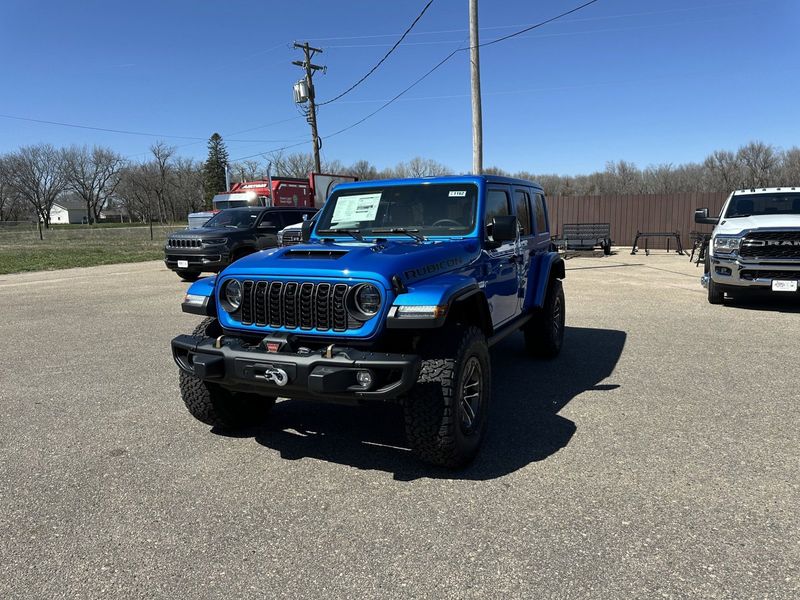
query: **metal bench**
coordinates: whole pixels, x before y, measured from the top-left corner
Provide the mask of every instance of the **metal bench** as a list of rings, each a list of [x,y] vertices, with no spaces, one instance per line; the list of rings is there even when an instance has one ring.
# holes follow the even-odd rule
[[[563,225],[561,236],[554,240],[554,243],[566,251],[571,250],[592,250],[599,246],[602,249],[605,255],[610,255],[612,243],[611,236],[611,228],[610,223],[574,223]]]

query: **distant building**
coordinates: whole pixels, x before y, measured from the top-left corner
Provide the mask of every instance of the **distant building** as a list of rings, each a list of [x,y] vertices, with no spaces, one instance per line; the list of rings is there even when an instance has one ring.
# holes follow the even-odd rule
[[[50,224],[80,224],[88,222],[88,215],[85,203],[79,198],[72,196],[66,196],[58,199],[52,206],[50,213]]]

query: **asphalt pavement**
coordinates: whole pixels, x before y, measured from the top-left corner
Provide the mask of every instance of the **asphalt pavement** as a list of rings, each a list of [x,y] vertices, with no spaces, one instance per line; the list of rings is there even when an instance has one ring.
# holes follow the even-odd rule
[[[158,262],[0,276],[0,598],[24,598],[796,598],[800,597],[800,406],[800,299],[750,300],[730,306],[709,306],[699,282],[700,271],[681,256],[658,254],[571,258],[565,283],[568,327],[562,356],[544,363],[525,356],[521,334],[509,337],[492,350],[494,387],[488,438],[475,464],[460,472],[441,471],[416,462],[405,445],[399,412],[393,407],[358,408],[280,401],[268,426],[225,436],[192,419],[182,404],[168,342],[174,335],[190,331],[200,318],[181,314],[179,303],[187,286]]]

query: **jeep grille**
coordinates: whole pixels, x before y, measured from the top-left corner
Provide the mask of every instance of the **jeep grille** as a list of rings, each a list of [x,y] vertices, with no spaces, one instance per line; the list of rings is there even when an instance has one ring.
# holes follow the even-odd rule
[[[748,257],[774,259],[800,259],[800,231],[768,232],[755,231],[747,234],[741,244],[740,253],[741,257]]]
[[[345,304],[345,299],[352,286],[342,283],[325,283],[266,281],[243,280],[242,285],[242,303],[240,315],[242,324],[279,328],[340,332],[361,327],[361,323],[349,317]]]
[[[166,246],[173,248],[196,248],[201,247],[202,243],[200,239],[195,239],[169,238]]]

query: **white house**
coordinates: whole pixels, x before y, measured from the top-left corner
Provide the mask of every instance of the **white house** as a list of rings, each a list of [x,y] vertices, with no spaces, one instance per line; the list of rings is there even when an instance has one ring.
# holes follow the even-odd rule
[[[67,196],[57,200],[52,206],[50,213],[50,220],[51,224],[79,224],[88,222],[88,214],[85,204],[78,198]]]

